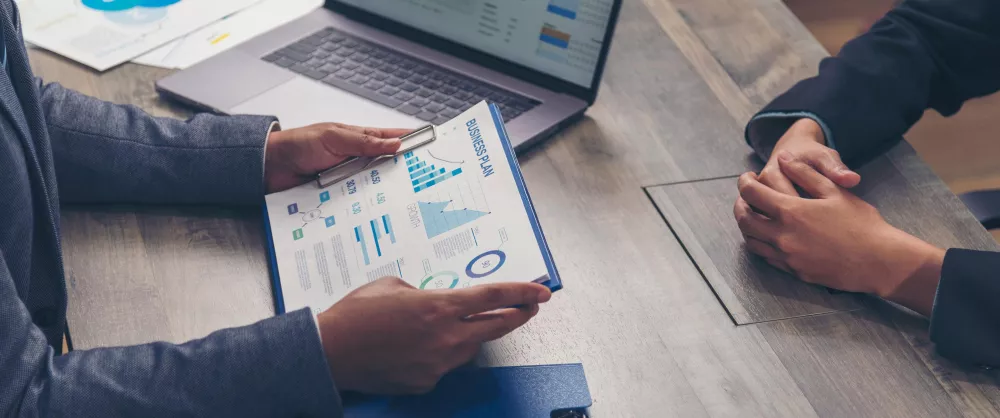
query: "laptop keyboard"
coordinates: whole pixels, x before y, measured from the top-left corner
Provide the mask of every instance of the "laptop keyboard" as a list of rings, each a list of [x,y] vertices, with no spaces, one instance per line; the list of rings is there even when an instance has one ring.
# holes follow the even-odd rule
[[[408,55],[357,38],[331,28],[325,28],[265,56],[263,60],[371,100],[433,124],[443,124],[484,99],[497,104],[505,121],[510,121],[537,106],[539,102],[436,66]]]

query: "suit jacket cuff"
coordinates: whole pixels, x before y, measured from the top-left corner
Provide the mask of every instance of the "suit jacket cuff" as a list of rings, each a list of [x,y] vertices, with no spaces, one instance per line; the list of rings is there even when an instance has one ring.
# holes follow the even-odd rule
[[[940,354],[960,362],[995,367],[1000,365],[1000,280],[996,279],[994,272],[1000,271],[1000,253],[952,249],[947,252],[931,318],[930,336]]]
[[[745,130],[745,137],[746,141],[763,161],[768,161],[776,143],[791,126],[800,119],[806,118],[814,120],[821,128],[824,134],[826,145],[831,148],[836,149],[834,138],[827,124],[816,114],[806,110],[792,111],[778,111],[765,109],[754,116],[748,123]]]
[[[803,80],[775,99],[751,120],[746,129],[747,141],[759,155],[769,155],[772,148],[785,130],[800,117],[810,117],[822,126],[829,145],[835,145],[845,163],[854,168],[887,150],[902,138],[894,129],[906,121],[890,119],[897,114],[885,111],[887,104],[879,101],[877,95],[867,94],[871,91],[877,91],[877,80],[870,80],[848,66],[839,58],[827,58],[820,63],[820,76]]]
[[[259,382],[266,382],[274,392],[264,396],[287,401],[287,412],[302,416],[343,417],[342,402],[333,380],[317,329],[314,317],[309,309],[302,309],[257,323],[256,328],[262,338],[253,342],[264,345],[253,351],[266,355],[248,363],[245,367],[258,368]],[[245,382],[231,382],[235,389]]]

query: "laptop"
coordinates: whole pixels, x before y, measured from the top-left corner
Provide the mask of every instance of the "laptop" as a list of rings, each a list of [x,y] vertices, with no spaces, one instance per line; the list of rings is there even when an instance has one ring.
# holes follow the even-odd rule
[[[445,122],[484,99],[499,105],[513,144],[518,150],[548,136],[579,116],[594,102],[622,0],[326,0],[324,7],[157,82],[158,92],[200,108],[224,114],[276,114],[285,129],[323,122],[337,122],[363,126],[410,128]]]

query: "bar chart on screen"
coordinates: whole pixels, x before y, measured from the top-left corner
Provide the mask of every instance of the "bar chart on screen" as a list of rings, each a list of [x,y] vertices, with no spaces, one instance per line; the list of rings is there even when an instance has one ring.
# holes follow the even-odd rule
[[[604,41],[603,37],[613,2],[608,0],[550,0],[546,8],[547,16],[544,23],[540,29],[536,54],[541,57],[589,72],[596,67]]]

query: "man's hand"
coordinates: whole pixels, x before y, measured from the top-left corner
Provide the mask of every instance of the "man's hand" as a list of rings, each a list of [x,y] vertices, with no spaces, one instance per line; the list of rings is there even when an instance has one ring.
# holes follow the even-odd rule
[[[524,283],[489,284],[454,290],[418,290],[396,278],[384,278],[355,290],[318,317],[320,332],[332,375],[339,389],[375,394],[400,394],[423,393],[431,390],[445,373],[472,360],[483,342],[498,339],[524,324],[538,312],[538,304],[546,302],[552,297],[549,289],[538,284]]]
[[[352,156],[375,156],[395,153],[400,145],[399,137],[411,131],[404,129],[379,129],[332,123],[323,123],[286,131],[279,131],[271,133],[268,139],[265,161],[265,185],[268,193],[279,191],[294,187],[314,179],[316,174],[337,164]]]
[[[793,124],[776,144],[772,152],[771,157],[762,171],[758,179],[761,183],[787,195],[798,196],[796,189],[786,175],[782,173],[776,156],[783,151],[791,154],[797,159],[811,166],[838,185],[845,188],[852,188],[860,183],[860,175],[850,170],[841,160],[838,152],[826,146],[826,141],[821,127],[813,119],[803,118]]]
[[[761,183],[753,173],[747,173],[739,178],[739,197],[733,210],[749,251],[764,258],[769,264],[796,276],[804,281],[846,291],[872,293],[907,306],[925,315],[930,313],[944,258],[944,251],[889,225],[872,206],[839,186],[804,161],[796,158],[789,152],[780,152],[777,156],[781,172],[813,198],[807,199],[781,193]]]

